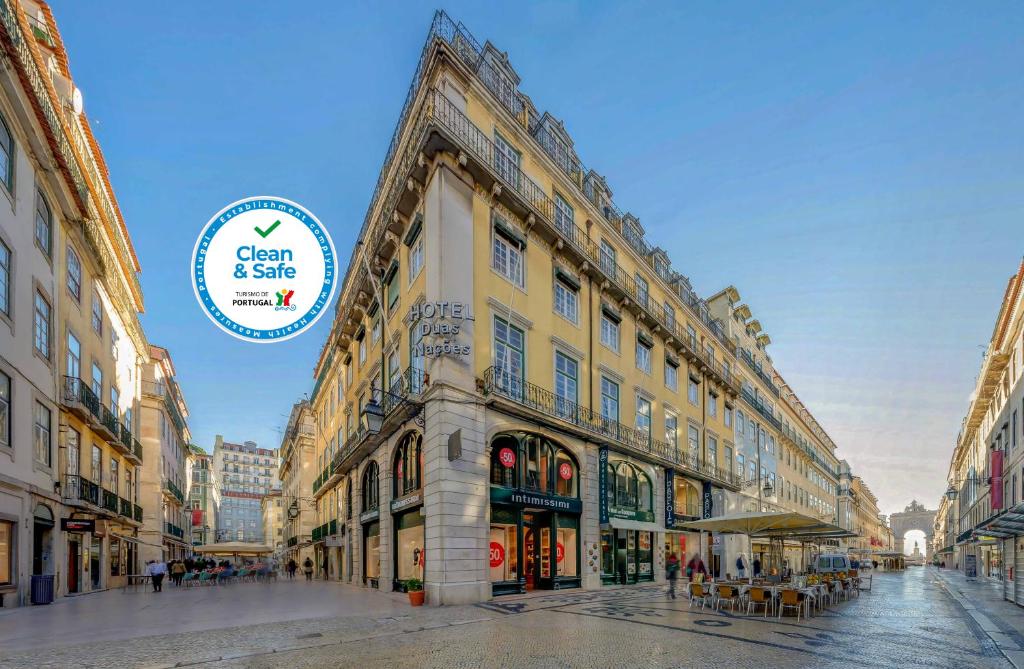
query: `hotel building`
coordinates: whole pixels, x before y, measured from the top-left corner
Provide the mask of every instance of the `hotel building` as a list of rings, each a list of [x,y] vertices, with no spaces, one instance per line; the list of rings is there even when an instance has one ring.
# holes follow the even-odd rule
[[[255,442],[233,443],[224,441],[222,435],[216,435],[213,456],[215,474],[220,485],[220,505],[217,520],[217,542],[236,541],[259,544],[264,541],[264,523],[260,500],[273,490],[280,490],[280,481],[276,477],[279,465],[277,449],[260,448]]]
[[[940,559],[972,576],[987,577],[1002,581],[1004,598],[1024,606],[1024,588],[1018,575],[1024,566],[1024,395],[1024,264],[1023,260],[1016,272],[1009,278],[951,459],[948,472],[948,489],[936,513],[934,542]]]
[[[191,510],[185,499],[189,480],[187,466],[190,455],[189,445],[191,438],[187,422],[188,412],[187,405],[175,377],[173,362],[167,349],[150,345],[148,362],[143,367],[142,390],[142,429],[141,438],[145,460],[141,469],[142,489],[146,497],[144,501],[144,527],[140,534],[145,538],[142,553],[143,561],[183,559],[191,553]]]
[[[317,556],[328,556],[328,577],[388,590],[400,589],[407,578],[422,578],[429,604],[474,602],[533,589],[588,588],[661,580],[667,551],[702,556],[710,568],[725,576],[748,544],[720,536],[682,531],[684,521],[742,510],[794,509],[835,523],[838,468],[835,445],[773,365],[766,351],[770,340],[732,286],[705,300],[671,264],[665,251],[649,243],[638,217],[617,207],[606,179],[583,166],[562,121],[534,107],[507,55],[439,12],[433,21],[340,292],[334,323],[315,367],[310,413],[315,423],[312,494],[316,518],[311,537]]]
[[[140,360],[149,350],[138,317],[144,303],[138,277],[140,267],[108,177],[108,170],[69,69],[69,61],[51,10],[45,2],[0,0],[0,41],[4,54],[0,77],[0,601],[4,607],[29,603],[32,580],[50,584],[56,596],[119,586],[127,573],[138,573],[138,532],[143,516],[139,490],[139,469],[144,457],[139,438]]]

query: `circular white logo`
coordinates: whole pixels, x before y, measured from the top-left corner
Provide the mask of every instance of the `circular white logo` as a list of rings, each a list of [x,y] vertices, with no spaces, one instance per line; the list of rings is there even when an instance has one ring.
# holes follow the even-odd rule
[[[332,300],[336,286],[336,252],[330,236],[315,216],[297,203],[278,197],[260,196],[243,199],[229,205],[213,216],[199,235],[192,256],[192,280],[197,299],[209,318],[224,331],[247,342],[270,343],[294,337],[311,327],[322,315]]]

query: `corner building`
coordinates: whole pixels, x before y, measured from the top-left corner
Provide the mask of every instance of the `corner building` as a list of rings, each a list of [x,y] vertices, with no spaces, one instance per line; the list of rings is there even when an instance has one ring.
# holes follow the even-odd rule
[[[430,604],[467,603],[534,589],[597,588],[662,580],[668,549],[689,558],[699,553],[724,576],[739,549],[721,537],[681,532],[679,523],[759,504],[835,512],[835,447],[792,392],[780,392],[781,376],[752,362],[740,373],[740,331],[760,354],[769,341],[750,326],[733,288],[708,301],[698,297],[662,249],[650,245],[638,218],[617,208],[605,179],[583,166],[561,121],[534,108],[506,54],[476,39],[440,11],[433,23],[342,286],[332,329],[315,367],[311,411],[315,422],[314,477],[309,489],[316,517],[311,537],[319,570],[326,564],[327,577],[387,590],[402,589],[404,579],[422,578]],[[783,460],[794,473],[788,486],[776,476]],[[811,472],[823,472],[832,488],[810,485]]]

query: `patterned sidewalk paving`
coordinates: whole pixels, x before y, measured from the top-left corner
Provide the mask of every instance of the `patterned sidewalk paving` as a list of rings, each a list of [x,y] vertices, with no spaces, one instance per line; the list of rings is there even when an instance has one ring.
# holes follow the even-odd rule
[[[685,598],[670,600],[657,585],[613,590],[549,593],[470,606],[413,609],[401,597],[333,584],[295,582],[253,588],[252,594],[229,588],[190,603],[187,589],[159,602],[125,595],[120,607],[95,607],[91,617],[74,620],[55,606],[49,608],[68,628],[65,635],[55,625],[10,636],[5,629],[21,612],[0,616],[0,667],[289,667],[409,667],[591,667],[855,667],[1010,667],[997,646],[946,588],[932,569],[914,568],[902,574],[876,574],[872,590],[808,620],[778,619],[690,608]],[[126,609],[145,610],[138,625],[128,625],[117,639],[110,638],[108,616],[122,626]],[[89,627],[108,632],[102,640],[78,641]],[[194,628],[195,618],[218,621],[218,627]],[[162,617],[169,622],[165,630],[151,622]],[[17,637],[18,650],[11,649],[4,640]],[[54,632],[74,641],[55,643]],[[110,592],[104,602],[118,603]],[[36,616],[40,607],[24,612]]]

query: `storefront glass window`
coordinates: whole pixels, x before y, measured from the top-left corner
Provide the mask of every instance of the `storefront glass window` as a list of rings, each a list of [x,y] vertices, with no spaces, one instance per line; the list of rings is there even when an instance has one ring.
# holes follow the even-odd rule
[[[491,471],[490,480],[491,484],[506,487],[516,487],[516,472],[519,465],[519,441],[511,435],[500,435],[492,441],[491,462]]]
[[[12,573],[13,551],[12,540],[12,523],[0,521],[0,585],[12,583]]]
[[[577,560],[578,544],[577,519],[559,516],[558,521],[556,552],[556,575],[561,576],[579,576]]]
[[[423,579],[424,553],[424,519],[418,509],[401,515],[397,522],[397,578],[401,581],[412,578]]]
[[[110,572],[111,576],[121,576],[121,541],[116,539],[111,539],[109,545]]]
[[[421,451],[422,435],[415,433],[408,433],[402,440],[396,452],[394,467],[394,497],[399,497],[412,493],[421,487]]]
[[[379,523],[375,522],[367,526],[366,530],[365,551],[365,579],[375,579],[379,578],[380,570],[379,545],[380,547]]]
[[[615,573],[614,531],[610,529],[601,530],[601,572],[604,577],[613,577]]]
[[[513,581],[518,579],[517,548],[517,528],[515,524],[502,524],[492,523],[490,530],[489,557],[490,581]]]
[[[362,511],[364,512],[377,509],[379,505],[379,491],[378,468],[376,462],[371,462],[364,471],[362,482]]]
[[[637,533],[637,548],[638,578],[641,580],[653,579],[653,573],[652,533],[641,531]]]

